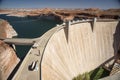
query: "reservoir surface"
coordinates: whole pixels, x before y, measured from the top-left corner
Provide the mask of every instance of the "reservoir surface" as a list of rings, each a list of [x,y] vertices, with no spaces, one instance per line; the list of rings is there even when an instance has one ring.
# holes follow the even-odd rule
[[[56,24],[60,24],[60,22],[55,20],[49,19],[51,20],[45,19],[43,19],[35,17],[19,17],[7,16],[4,14],[2,15],[0,15],[0,19],[1,18],[8,21],[16,31],[18,34],[18,36],[16,37],[21,38],[35,38],[39,37],[45,33],[47,31],[52,28],[56,26]],[[16,46],[16,48],[17,54],[19,58],[23,59],[29,50],[31,46]]]

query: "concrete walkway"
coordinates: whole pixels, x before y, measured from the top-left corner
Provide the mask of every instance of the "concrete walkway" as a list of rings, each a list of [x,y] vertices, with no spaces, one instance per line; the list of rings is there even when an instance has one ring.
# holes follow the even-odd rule
[[[9,44],[22,45],[32,45],[36,42],[40,40],[40,37],[38,38],[31,39],[27,38],[10,38],[0,39],[1,40]]]

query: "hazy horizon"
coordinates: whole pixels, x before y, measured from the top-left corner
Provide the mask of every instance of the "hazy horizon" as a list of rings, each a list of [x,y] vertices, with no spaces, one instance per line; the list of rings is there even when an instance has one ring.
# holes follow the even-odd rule
[[[120,8],[120,0],[69,0],[71,1],[65,0],[58,0],[60,1],[54,0],[49,1],[51,0],[0,0],[0,8],[74,8],[72,9],[77,8],[83,8],[81,9],[88,8],[95,8],[106,9],[115,8],[113,9],[117,8]]]

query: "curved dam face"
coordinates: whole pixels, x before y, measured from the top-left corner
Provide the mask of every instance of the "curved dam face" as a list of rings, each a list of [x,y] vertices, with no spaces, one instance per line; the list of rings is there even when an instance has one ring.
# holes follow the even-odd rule
[[[115,21],[111,22],[96,22],[93,28],[91,24],[92,23],[83,23],[71,25],[67,28],[64,28],[54,33],[49,40],[44,51],[44,53],[42,63],[42,75],[41,75],[43,80],[71,80],[76,76],[83,73],[88,72],[96,68],[104,63],[111,58],[116,55],[118,50],[120,38],[120,24],[118,21]]]

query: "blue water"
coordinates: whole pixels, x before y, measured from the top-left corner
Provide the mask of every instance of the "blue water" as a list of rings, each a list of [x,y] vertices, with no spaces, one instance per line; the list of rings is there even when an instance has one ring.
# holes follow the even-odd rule
[[[33,17],[17,17],[7,16],[4,14],[5,15],[0,15],[0,19],[1,18],[8,21],[10,24],[11,25],[12,25],[14,29],[15,29],[18,34],[18,36],[16,37],[21,38],[34,38],[39,37],[45,33],[47,31],[52,28],[56,26],[56,24],[60,24],[60,22],[55,20],[39,19],[41,18]],[[24,58],[26,54],[29,50],[31,46],[16,46],[17,53],[18,57],[22,59]]]

